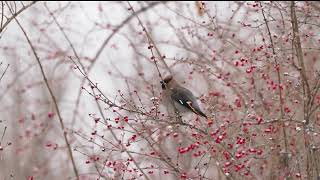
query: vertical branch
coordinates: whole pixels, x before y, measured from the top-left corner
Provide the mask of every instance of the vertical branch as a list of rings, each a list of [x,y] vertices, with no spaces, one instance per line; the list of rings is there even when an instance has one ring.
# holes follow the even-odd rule
[[[277,77],[278,82],[279,86],[278,91],[279,89],[280,102],[279,106],[280,106],[281,119],[282,123],[281,122],[283,129],[282,127],[284,141],[285,147],[285,155],[284,164],[286,168],[289,168],[288,157],[288,143],[286,130],[284,120],[283,122],[284,116],[283,104],[284,105],[283,99],[282,90],[280,87],[281,83],[280,66],[276,57],[276,54],[274,44],[269,26],[268,22],[265,15],[264,11],[262,7],[262,3],[260,1],[260,4],[264,21],[266,25],[272,49],[273,57],[276,65]]]
[[[0,29],[4,29],[1,27],[3,27],[4,13],[4,3],[5,2],[1,1],[1,11],[2,9],[1,14],[1,18]]]
[[[307,77],[304,63],[303,54],[299,32],[298,23],[296,15],[294,2],[292,0],[291,5],[291,17],[293,33],[293,44],[295,48],[297,56],[300,66],[299,71],[300,69],[300,75],[302,76],[303,80],[302,82],[304,87],[304,93],[306,90],[307,94],[307,97],[304,95],[304,99],[305,98],[311,99],[311,92]],[[309,123],[309,119],[305,119],[307,124]],[[307,111],[307,105],[305,105],[305,111]],[[308,113],[304,112],[304,116],[305,115]]]
[[[24,29],[16,18],[15,19],[18,25],[22,31],[28,42],[36,59],[41,71],[44,81],[49,92],[56,110],[59,120],[61,128],[61,129],[63,132],[64,139],[67,146],[69,158],[71,159],[72,164],[74,173],[77,179],[78,180],[79,180],[79,176],[74,159],[70,143],[69,142],[62,117],[60,111],[55,97],[49,84],[45,74],[44,71],[44,70],[40,61],[40,59],[37,54],[34,47]]]
[[[305,122],[304,127],[304,144],[307,152],[306,153],[307,157],[306,168],[308,178],[312,178],[312,166],[313,154],[311,149],[310,148],[310,143],[308,138],[308,134],[306,132],[306,127],[309,123],[310,121],[309,117],[309,113],[312,107],[312,105],[311,101],[312,97],[310,87],[308,81],[304,64],[303,54],[299,32],[298,22],[296,14],[294,1],[292,1],[291,4],[291,19],[293,34],[293,38],[292,42],[295,49],[297,58],[300,65],[299,71],[302,78],[303,91],[303,95],[304,111],[303,113]]]

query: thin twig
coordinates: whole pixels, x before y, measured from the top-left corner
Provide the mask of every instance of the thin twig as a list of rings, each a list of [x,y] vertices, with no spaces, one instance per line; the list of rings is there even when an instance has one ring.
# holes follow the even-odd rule
[[[164,3],[166,2],[155,2],[149,3],[149,6],[141,8],[140,10],[129,16],[119,25],[114,29],[112,33],[108,36],[102,44],[100,48],[98,50],[95,56],[94,56],[92,64],[90,65],[88,69],[88,74],[92,68],[101,54],[103,50],[115,34],[117,34],[127,23],[131,21],[131,19],[137,15],[146,11],[159,4]]]
[[[132,155],[122,143],[119,143],[120,147],[121,145],[122,150],[126,152],[126,154],[130,157],[137,168],[142,173],[146,180],[149,180],[148,176],[145,173],[140,167],[139,165],[133,157]],[[102,118],[106,123],[107,121],[107,120],[103,113],[101,106],[97,100],[96,103],[96,104],[98,108],[100,114]],[[110,131],[113,137],[116,141],[117,142],[121,142],[117,137],[115,133],[114,133],[112,129],[110,129]],[[94,89],[92,89],[92,90],[94,94]]]
[[[7,20],[3,25],[3,26],[1,25],[0,29],[0,33],[2,33],[3,29],[14,19],[25,10],[27,9],[36,3],[38,1],[34,1],[29,4],[25,6],[24,6],[18,11],[12,14],[12,17],[8,18]],[[12,12],[8,4],[7,4],[10,11]]]
[[[4,130],[1,137],[0,144],[0,146],[1,148],[1,144],[4,138],[7,128],[7,126],[5,126]]]
[[[114,29],[113,30],[111,34],[107,37],[98,50],[92,60],[92,63],[88,66],[86,75],[89,75],[94,66],[101,54],[104,49],[110,41],[125,25],[129,23],[134,16],[135,15],[130,15],[123,21]],[[77,100],[76,104],[75,109],[72,120],[72,124],[75,120],[75,116],[80,103],[80,99],[82,92],[80,87],[78,93],[77,98]],[[153,2],[149,4],[149,6],[142,8],[138,11],[135,13],[138,14],[142,13],[163,2]],[[86,79],[85,77],[82,81],[80,86],[82,87],[84,84]]]
[[[139,22],[139,23],[143,30],[146,36],[147,36],[148,42],[151,48],[150,49],[154,59],[154,61],[153,61],[156,67],[159,74],[160,79],[163,81],[163,78],[159,70],[159,68],[156,62],[155,56],[153,54],[152,47],[154,47],[158,56],[162,62],[165,66],[168,71],[169,71],[171,75],[172,73],[169,67],[166,63],[162,54],[157,46],[153,40],[153,39],[150,34],[145,27],[140,19],[138,15],[138,13],[136,13],[134,9],[130,3],[131,2],[127,1],[128,5],[129,5],[130,9],[133,13]]]
[[[0,78],[0,83],[5,74],[10,64],[7,64],[7,66],[3,73],[2,74]]]
[[[162,55],[160,51],[157,47],[157,46],[153,40],[150,34],[145,27],[142,22],[137,13],[135,13],[135,11],[133,7],[132,6],[129,1],[127,1],[128,5],[129,5],[130,9],[136,17],[146,36],[148,41],[151,53],[152,53],[153,61],[157,70],[158,74],[159,77],[162,82],[164,80],[163,76],[162,76],[157,63],[155,56],[153,52],[153,47],[155,48],[156,52],[163,63],[167,69],[170,73],[171,75],[172,73],[169,67],[166,63],[163,56]],[[171,104],[174,108],[176,115],[177,120],[181,122],[182,122],[182,119],[177,108],[172,100],[170,102]]]
[[[73,52],[78,61],[78,62],[80,65],[83,71],[85,72],[85,70],[84,66],[81,61],[79,56],[73,45],[73,44],[65,32],[60,24],[57,20],[52,11],[51,12],[47,5],[45,2],[44,5],[47,10],[52,17],[57,26],[58,26],[59,30],[60,30],[67,41]]]

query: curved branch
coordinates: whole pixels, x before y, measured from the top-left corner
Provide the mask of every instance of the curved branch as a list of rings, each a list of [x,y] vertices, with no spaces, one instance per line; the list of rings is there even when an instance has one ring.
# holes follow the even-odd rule
[[[36,59],[41,71],[44,81],[49,92],[56,110],[59,120],[61,128],[61,129],[63,132],[64,139],[67,146],[69,158],[71,159],[73,170],[77,179],[78,180],[79,180],[79,176],[74,159],[70,143],[68,139],[63,120],[58,106],[57,101],[49,84],[45,74],[44,70],[40,61],[40,59],[37,54],[34,47],[24,29],[17,19],[15,18],[16,21],[18,25],[22,31],[28,42]]]

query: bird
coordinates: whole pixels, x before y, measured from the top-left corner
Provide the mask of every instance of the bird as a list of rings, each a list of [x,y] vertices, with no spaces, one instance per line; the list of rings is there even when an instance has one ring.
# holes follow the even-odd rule
[[[171,104],[174,104],[174,108],[176,108],[179,112],[180,113],[188,112],[192,112],[203,117],[208,118],[206,114],[201,110],[197,102],[196,98],[190,90],[182,86],[174,79],[172,75],[168,75],[161,81],[160,82],[163,92],[163,97],[164,95],[167,100],[171,100]]]

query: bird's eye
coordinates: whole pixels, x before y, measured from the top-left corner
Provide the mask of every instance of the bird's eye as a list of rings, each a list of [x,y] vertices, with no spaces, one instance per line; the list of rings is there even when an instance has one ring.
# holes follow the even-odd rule
[[[161,86],[164,91],[166,88],[165,83],[161,83]]]

